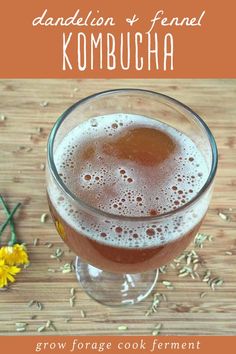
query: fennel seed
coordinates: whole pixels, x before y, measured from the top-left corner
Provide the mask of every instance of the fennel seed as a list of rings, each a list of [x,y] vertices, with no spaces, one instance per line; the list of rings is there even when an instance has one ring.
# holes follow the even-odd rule
[[[41,332],[45,330],[47,328],[45,327],[47,326],[43,325],[37,328],[38,333],[39,332]]]
[[[50,327],[52,322],[50,321],[52,320],[48,320],[46,324],[46,328],[49,328]]]
[[[36,246],[38,245],[39,241],[38,237],[37,239],[36,237],[33,242],[33,245]]]
[[[41,223],[45,223],[47,221],[48,215],[47,213],[43,213],[40,218]]]
[[[41,311],[43,308],[43,307],[42,303],[41,303],[37,301],[36,302],[37,309]]]
[[[204,242],[207,241],[212,241],[212,236],[202,233],[197,233],[197,235],[195,237],[194,241],[194,245],[199,248],[203,248]]]
[[[218,215],[222,220],[227,221],[229,220],[229,216],[223,213],[224,212],[219,212]]]
[[[49,103],[47,102],[49,101],[42,101],[41,103],[40,101],[40,106],[43,107],[47,107]]]
[[[120,331],[124,331],[128,330],[128,326],[124,325],[120,325],[120,327],[119,325],[117,329]]]
[[[168,286],[172,285],[172,283],[168,281],[164,280],[163,279],[162,283],[164,286]]]
[[[26,331],[26,327],[17,327],[16,330],[18,332],[25,332]]]
[[[153,330],[152,333],[153,336],[158,336],[160,333],[160,331],[158,330]]]
[[[160,330],[158,329],[161,329],[162,325],[161,323],[160,323],[158,324],[153,328]]]
[[[160,273],[165,274],[166,272],[167,266],[163,266],[159,268]]]
[[[86,314],[84,310],[82,309],[81,308],[80,313],[82,318],[86,318]]]
[[[50,272],[55,273],[56,271],[56,269],[50,268],[48,268],[48,272]]]
[[[27,305],[29,307],[30,307],[35,304],[36,301],[35,300],[31,300]]]
[[[15,325],[17,327],[26,327],[28,324],[29,323],[23,322],[16,322]]]
[[[73,297],[69,298],[69,303],[71,307],[74,307],[74,303],[75,297],[74,295]]]
[[[44,243],[46,247],[47,246],[49,248],[50,248],[54,245],[53,244],[49,242],[46,242]]]

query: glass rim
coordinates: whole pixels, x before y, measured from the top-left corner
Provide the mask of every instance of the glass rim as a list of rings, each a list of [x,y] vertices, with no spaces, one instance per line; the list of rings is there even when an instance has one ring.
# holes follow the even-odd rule
[[[47,159],[49,169],[57,185],[62,191],[68,197],[78,204],[81,208],[94,214],[109,218],[127,221],[157,221],[162,219],[182,212],[187,209],[197,201],[198,201],[211,184],[215,176],[218,162],[218,153],[215,140],[209,128],[202,118],[189,107],[181,102],[167,95],[150,90],[133,88],[120,88],[118,89],[113,89],[99,92],[88,96],[76,102],[61,114],[55,123],[49,135],[47,146]],[[208,178],[202,187],[195,196],[186,203],[174,209],[158,215],[152,216],[128,216],[115,214],[104,211],[87,203],[75,195],[65,184],[59,175],[54,160],[53,152],[54,142],[58,131],[61,125],[71,112],[73,112],[76,108],[92,99],[114,94],[125,93],[131,93],[144,94],[161,98],[170,103],[172,103],[188,112],[192,117],[203,129],[207,137],[211,147],[212,161]]]

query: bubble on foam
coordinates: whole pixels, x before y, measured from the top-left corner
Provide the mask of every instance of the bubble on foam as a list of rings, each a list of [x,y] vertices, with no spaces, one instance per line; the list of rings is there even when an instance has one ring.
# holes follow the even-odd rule
[[[154,217],[168,211],[175,210],[193,198],[206,181],[208,174],[208,170],[204,158],[191,140],[186,136],[172,128],[159,122],[143,117],[124,114],[120,114],[93,118],[72,130],[63,140],[57,149],[55,156],[55,162],[63,181],[70,189],[74,193],[89,204],[108,213],[125,216],[150,216]],[[110,219],[105,221],[96,219],[91,223],[88,217],[83,212],[68,204],[59,191],[49,190],[50,197],[61,215],[75,229],[84,233],[89,237],[112,245],[128,247],[149,247],[167,242],[181,236],[198,222],[205,213],[207,203],[202,203],[195,216],[187,212],[181,218],[177,216],[172,222],[159,223],[151,225],[144,222],[130,223],[118,222],[111,227]],[[181,142],[180,147],[173,157],[172,161],[163,162],[157,169],[146,167],[142,170],[132,162],[126,161],[119,162],[114,156],[105,155],[99,146],[101,139],[106,140],[108,144],[125,131],[134,121],[136,125],[146,126],[162,130],[169,134],[176,143]],[[89,141],[94,142],[89,157],[82,164],[78,162],[78,154]]]

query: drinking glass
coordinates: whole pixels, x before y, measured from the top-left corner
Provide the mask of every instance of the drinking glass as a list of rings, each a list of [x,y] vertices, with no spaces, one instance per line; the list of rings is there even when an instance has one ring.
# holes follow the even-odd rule
[[[47,192],[50,211],[57,230],[62,239],[77,256],[75,261],[76,275],[81,285],[90,297],[103,304],[111,306],[120,306],[134,304],[144,299],[151,293],[158,279],[158,268],[168,263],[185,249],[197,233],[207,211],[212,193],[214,179],[217,167],[217,149],[215,141],[207,125],[197,114],[184,104],[168,96],[155,92],[139,89],[118,89],[98,93],[78,101],[61,115],[54,126],[49,136],[46,174],[47,182]],[[63,139],[73,128],[90,119],[111,114],[119,114],[121,113],[139,115],[153,119],[168,125],[187,135],[195,144],[203,156],[208,167],[208,176],[206,182],[197,193],[187,202],[174,210],[168,211],[159,215],[137,217],[123,216],[100,210],[77,197],[63,181],[59,173],[54,157],[58,147]],[[102,242],[98,235],[111,233],[114,228],[121,230],[146,230],[155,228],[160,234],[157,243],[152,245],[152,247],[140,246],[129,247],[124,244],[115,246],[104,238]],[[73,215],[68,219],[62,208],[73,210]]]

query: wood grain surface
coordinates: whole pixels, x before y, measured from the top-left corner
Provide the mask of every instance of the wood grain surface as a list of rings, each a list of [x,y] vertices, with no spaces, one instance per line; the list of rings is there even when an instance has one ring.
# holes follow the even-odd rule
[[[0,334],[16,334],[15,322],[28,322],[27,331],[19,334],[40,334],[36,329],[48,320],[52,320],[57,330],[56,334],[91,335],[121,334],[130,335],[150,335],[157,323],[162,323],[161,335],[236,335],[236,223],[236,80],[199,80],[63,80],[0,80],[0,192],[5,198],[11,208],[19,201],[24,204],[15,218],[18,238],[27,244],[31,263],[29,268],[25,269],[17,276],[17,280],[7,291],[0,291]],[[61,274],[60,266],[74,258],[57,234],[50,218],[44,224],[40,222],[41,213],[48,212],[45,190],[45,178],[42,164],[45,162],[47,137],[53,124],[61,113],[75,101],[98,91],[123,87],[136,87],[154,90],[172,96],[188,105],[203,117],[215,136],[219,151],[219,165],[213,198],[207,215],[200,230],[213,236],[212,242],[206,242],[204,248],[198,250],[205,267],[224,280],[223,286],[213,291],[202,280],[178,277],[175,269],[169,268],[167,273],[161,275],[161,280],[166,279],[174,283],[174,290],[168,290],[160,282],[155,290],[165,294],[168,301],[162,301],[158,312],[150,316],[144,316],[152,301],[152,296],[135,306],[122,309],[105,307],[91,300],[79,286],[74,273]],[[66,252],[61,263],[49,256],[59,247]],[[34,306],[28,308],[27,303],[33,299],[41,302],[44,308],[40,311]],[[69,302],[70,290],[73,286],[76,290],[75,305],[72,309]],[[231,217],[227,222],[217,215],[221,210]],[[48,328],[43,334],[50,335],[56,333]],[[117,329],[122,325],[129,327],[125,332]],[[4,219],[4,213],[0,210],[0,224]],[[38,245],[34,246],[34,238],[40,239]],[[46,246],[45,241],[53,244],[52,249]],[[200,298],[200,292],[206,292],[205,298]],[[85,319],[81,315],[81,308],[86,314]],[[56,269],[55,273],[49,272],[48,268]],[[233,253],[227,255],[227,250]],[[68,317],[70,322],[65,322]]]

